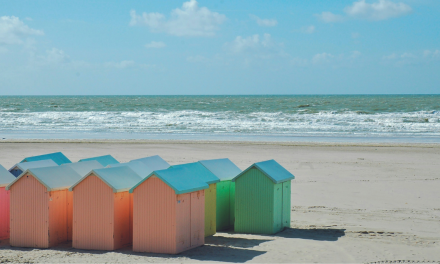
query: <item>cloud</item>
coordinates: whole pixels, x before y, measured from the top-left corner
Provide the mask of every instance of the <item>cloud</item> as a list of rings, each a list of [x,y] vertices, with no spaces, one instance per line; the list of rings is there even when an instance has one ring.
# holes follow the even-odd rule
[[[412,8],[408,5],[404,3],[396,3],[386,0],[379,0],[378,2],[370,4],[365,2],[365,0],[361,0],[357,2],[354,2],[352,6],[349,6],[344,9],[344,12],[349,16],[353,18],[370,20],[377,21],[401,16],[406,15],[412,12]]]
[[[160,42],[152,41],[144,46],[147,48],[162,48],[166,47],[166,44],[164,42]]]
[[[303,33],[310,34],[314,33],[316,28],[314,27],[316,26],[311,25],[310,26],[302,27],[301,30]]]
[[[316,14],[315,16],[319,18],[321,20],[326,23],[331,23],[340,22],[344,21],[344,19],[341,15],[337,15],[330,12],[323,12],[320,14]]]
[[[382,61],[387,64],[393,64],[397,66],[412,65],[419,64],[434,63],[440,61],[440,50],[427,50],[416,52],[391,53],[382,57]]]
[[[256,21],[256,22],[259,26],[272,27],[277,25],[278,24],[277,20],[273,19],[262,19],[255,15],[251,15],[253,14],[249,15],[250,18]]]
[[[329,53],[324,53],[326,52],[318,54],[317,54],[313,56],[312,60],[311,60],[313,64],[318,64],[330,62],[335,56]]]
[[[122,60],[124,61],[116,62],[108,62],[103,65],[110,68],[122,69],[131,68],[136,66],[136,63],[134,61],[130,60]]]
[[[177,8],[171,11],[171,17],[167,20],[164,14],[158,13],[142,13],[142,15],[138,15],[134,9],[130,13],[131,18],[130,25],[133,26],[148,26],[152,32],[164,32],[171,35],[178,36],[214,36],[219,27],[226,19],[225,15],[210,11],[207,7],[199,7],[196,0],[191,0],[187,2],[184,2],[181,9]]]
[[[237,36],[233,42],[224,44],[232,51],[236,53],[244,52],[245,51],[250,50],[254,50],[262,48],[266,48],[272,45],[271,35],[269,34],[264,34],[262,38],[261,39],[259,34],[254,34],[256,35],[246,37],[238,36]]]
[[[423,53],[423,57],[427,58],[436,59],[440,59],[440,50],[436,50],[432,51],[428,50],[425,50]]]
[[[24,23],[18,17],[12,16],[2,16],[0,19],[0,45],[3,44],[10,45],[15,44],[19,44],[23,43],[23,39],[35,35],[44,35],[44,31],[33,29],[28,26]]]
[[[362,54],[360,53],[362,52],[356,51],[352,51],[350,57],[350,58],[355,59],[359,58]]]
[[[46,52],[46,56],[43,58],[49,63],[54,64],[65,63],[69,63],[70,61],[70,56],[69,56],[62,50],[55,48],[50,49],[52,50],[47,50]]]

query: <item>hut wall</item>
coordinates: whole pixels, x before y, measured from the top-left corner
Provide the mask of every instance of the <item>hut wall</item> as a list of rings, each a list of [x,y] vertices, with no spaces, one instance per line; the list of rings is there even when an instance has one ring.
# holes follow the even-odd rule
[[[216,230],[218,231],[227,230],[230,226],[230,210],[231,212],[230,203],[230,187],[231,181],[222,181],[217,183],[216,184],[217,191],[216,208]]]
[[[10,200],[9,191],[5,190],[5,187],[0,187],[0,240],[7,239],[9,238],[10,226],[10,205],[9,207]]]
[[[235,182],[235,219],[234,228],[235,232],[245,233],[268,234],[273,234],[274,232],[273,216],[274,192],[274,186],[273,182],[257,169],[253,168],[248,171],[237,179]]]
[[[127,190],[124,192],[119,192],[114,194],[114,249],[118,249],[131,244],[130,225],[130,196]]]
[[[229,223],[230,227],[234,228],[235,218],[235,182],[229,181],[230,183],[230,193],[229,191],[230,197],[230,221]]]
[[[68,235],[68,226],[67,199],[67,195],[68,189],[64,190],[54,191],[49,192],[49,224],[48,228],[49,240],[49,248],[57,245],[60,243],[67,241]]]
[[[205,237],[213,235],[216,233],[216,204],[217,190],[215,182],[214,184],[210,184],[208,189],[205,190],[205,226],[204,235]]]
[[[67,239],[68,241],[72,241],[73,233],[73,192],[71,192],[67,190],[67,231]]]
[[[73,238],[72,247],[80,249],[110,250],[114,250],[114,242],[113,238],[114,232],[114,194],[112,189],[103,182],[97,176],[89,176],[76,186],[73,190]]]
[[[204,220],[205,214],[204,210],[205,208],[205,194],[204,190],[199,190],[201,191],[192,192],[191,195],[191,248],[203,245],[205,236],[204,235],[204,226],[205,218]]]
[[[47,188],[31,175],[26,175],[18,180],[10,189],[10,246],[22,247],[49,248],[49,237],[48,239],[49,223],[49,195],[47,191]]]
[[[177,195],[176,200],[177,200],[176,211],[176,253],[182,252],[191,248],[191,193],[186,193]]]
[[[133,191],[133,251],[140,252],[149,252],[174,254],[178,252],[176,249],[176,226],[179,230],[177,240],[178,247],[189,245],[190,237],[190,229],[189,222],[187,225],[183,224],[190,221],[190,199],[183,195],[176,196],[175,191],[158,178],[153,176],[146,180]],[[176,204],[178,205],[176,212]]]

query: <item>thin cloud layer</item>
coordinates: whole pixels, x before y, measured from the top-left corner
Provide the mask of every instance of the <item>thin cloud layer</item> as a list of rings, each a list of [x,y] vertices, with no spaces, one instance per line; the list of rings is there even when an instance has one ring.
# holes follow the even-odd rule
[[[226,16],[212,11],[205,7],[199,7],[196,0],[191,0],[182,4],[182,8],[177,8],[171,11],[171,15],[169,19],[166,19],[165,15],[158,13],[142,13],[142,15],[138,15],[134,9],[130,13],[131,18],[130,25],[133,26],[148,26],[152,32],[164,32],[171,35],[178,36],[214,36],[216,31],[219,30],[219,26],[226,21]]]
[[[252,15],[252,14],[248,16],[255,21],[259,26],[272,27],[277,25],[278,23],[276,19],[262,19],[255,15]]]
[[[2,16],[0,19],[0,44],[9,45],[15,44],[19,44],[23,43],[23,39],[35,35],[44,35],[44,31],[33,29],[28,26],[22,21],[18,17],[12,16]]]
[[[249,50],[255,50],[261,48],[265,48],[270,46],[272,42],[270,34],[264,34],[262,38],[261,39],[259,34],[257,34],[250,36],[246,37],[238,36],[230,43],[226,43],[225,45],[232,51],[238,53],[243,52]]]
[[[144,46],[147,48],[162,48],[166,47],[166,44],[163,42],[152,41]]]

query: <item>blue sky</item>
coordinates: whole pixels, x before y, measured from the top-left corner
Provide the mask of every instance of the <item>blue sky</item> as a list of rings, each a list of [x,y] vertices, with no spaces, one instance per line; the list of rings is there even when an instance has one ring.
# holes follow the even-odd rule
[[[36,95],[201,94],[375,94],[440,93],[440,1],[434,0],[286,1],[194,1],[22,1],[0,1],[0,95]]]

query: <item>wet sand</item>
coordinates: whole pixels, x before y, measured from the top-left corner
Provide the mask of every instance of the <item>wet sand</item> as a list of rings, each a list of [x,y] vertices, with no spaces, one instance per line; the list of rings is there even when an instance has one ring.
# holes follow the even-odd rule
[[[73,161],[92,156],[110,154],[122,162],[149,155],[160,155],[171,164],[192,162],[202,159],[229,158],[243,170],[254,162],[270,159],[275,159],[297,177],[292,182],[292,199],[291,228],[272,236],[236,234],[232,232],[220,233],[206,239],[206,245],[175,256],[132,252],[129,248],[112,252],[77,250],[70,248],[69,242],[47,250],[9,247],[8,241],[0,241],[0,262],[193,262],[204,261],[235,262],[363,262],[416,261],[440,263],[440,144],[382,144],[247,142],[136,141],[54,141],[0,141],[0,163],[7,169],[26,156],[61,151]]]

